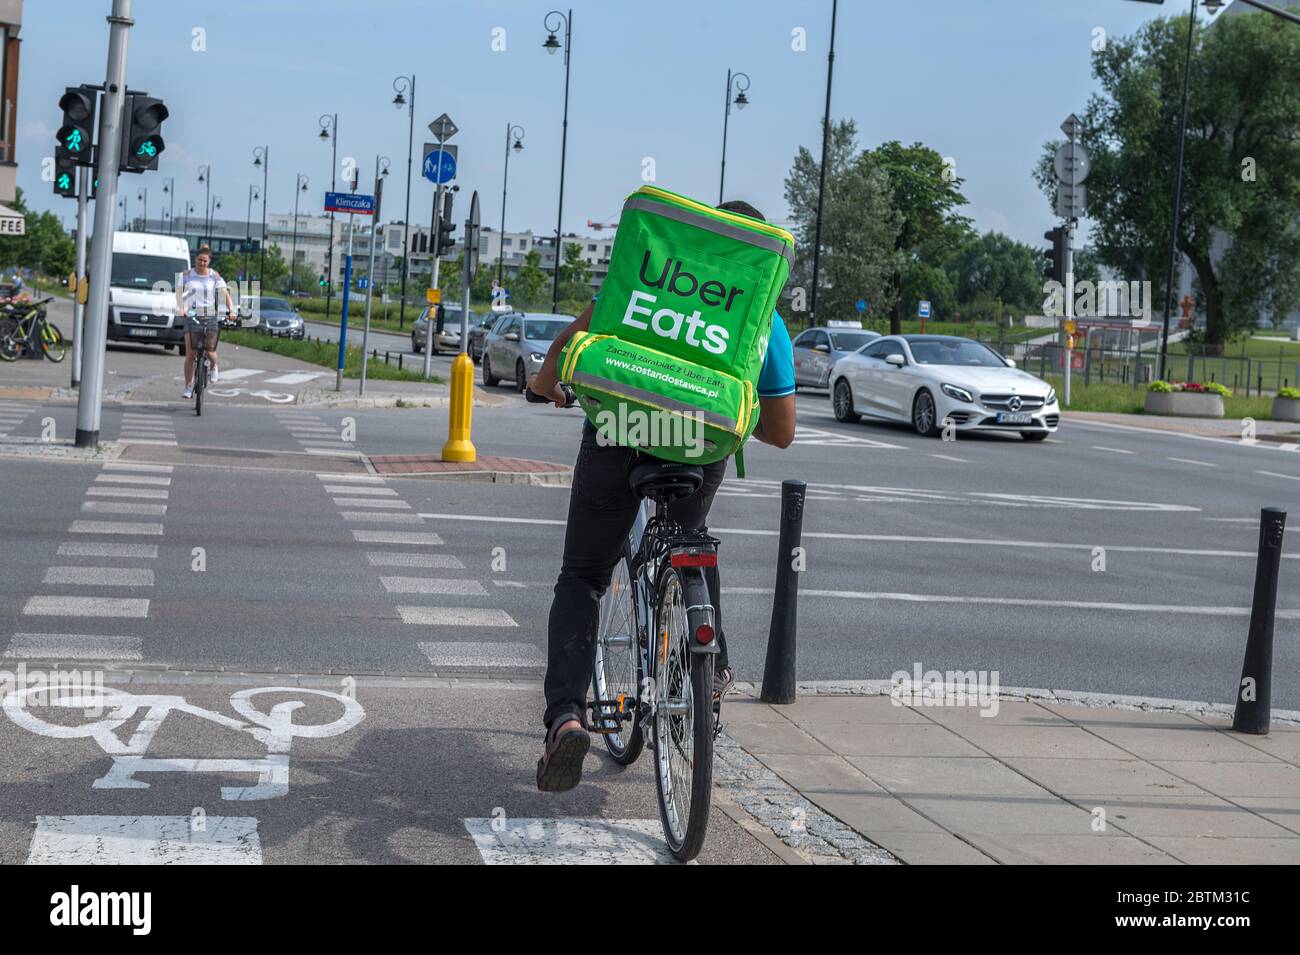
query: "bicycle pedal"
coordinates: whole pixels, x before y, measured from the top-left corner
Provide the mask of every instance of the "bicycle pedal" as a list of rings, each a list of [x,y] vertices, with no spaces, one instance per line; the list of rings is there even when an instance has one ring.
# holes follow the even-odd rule
[[[588,708],[591,714],[589,722],[589,731],[599,735],[612,735],[621,732],[622,724],[633,719],[635,701],[621,695],[613,700],[596,700],[588,702]]]

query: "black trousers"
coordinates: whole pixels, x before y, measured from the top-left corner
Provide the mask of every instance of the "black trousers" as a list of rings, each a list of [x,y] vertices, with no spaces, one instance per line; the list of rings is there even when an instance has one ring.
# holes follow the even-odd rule
[[[630,448],[598,444],[596,427],[586,422],[573,476],[562,564],[549,617],[544,721],[548,727],[556,720],[576,719],[586,725],[586,704],[593,671],[600,602],[633,524],[641,501],[627,483],[629,467],[642,454]],[[703,466],[705,478],[699,492],[670,504],[670,516],[686,528],[707,530],[705,521],[716,492],[726,473],[727,459]],[[718,667],[726,666],[726,647],[723,635],[718,572],[714,567],[706,571],[720,647]]]

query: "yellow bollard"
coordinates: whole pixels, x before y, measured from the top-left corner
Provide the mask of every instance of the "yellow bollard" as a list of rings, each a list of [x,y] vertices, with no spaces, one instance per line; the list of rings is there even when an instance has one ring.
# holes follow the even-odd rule
[[[453,361],[450,391],[451,395],[448,438],[443,448],[441,457],[443,461],[456,462],[476,462],[476,450],[471,440],[472,395],[473,385],[473,361],[463,352]]]

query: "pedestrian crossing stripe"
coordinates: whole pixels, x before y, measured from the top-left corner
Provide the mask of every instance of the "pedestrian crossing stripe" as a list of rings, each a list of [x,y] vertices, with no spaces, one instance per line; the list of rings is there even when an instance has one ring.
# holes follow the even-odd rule
[[[26,863],[30,865],[178,864],[197,865],[260,865],[264,861],[256,817],[204,816],[200,826],[191,815],[163,816],[66,815],[62,816],[38,816]]]
[[[490,865],[566,865],[675,864],[674,860],[667,848],[660,822],[654,819],[510,818],[502,816],[491,818],[470,818],[462,820],[484,862]]]

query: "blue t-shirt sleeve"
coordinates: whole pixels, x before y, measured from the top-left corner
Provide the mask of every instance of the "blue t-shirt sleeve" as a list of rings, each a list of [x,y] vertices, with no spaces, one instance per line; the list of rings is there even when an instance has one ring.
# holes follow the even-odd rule
[[[779,314],[774,312],[767,352],[765,356],[758,381],[757,390],[760,398],[772,398],[795,394],[795,385],[792,344],[788,332]]]

